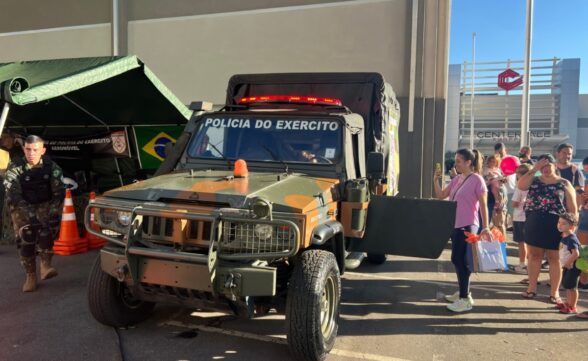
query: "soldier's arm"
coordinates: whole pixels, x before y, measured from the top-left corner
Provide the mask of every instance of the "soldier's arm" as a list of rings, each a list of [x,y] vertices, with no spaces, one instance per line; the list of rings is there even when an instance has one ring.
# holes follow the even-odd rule
[[[22,191],[18,177],[22,174],[22,170],[17,167],[9,167],[6,172],[4,183],[5,188],[6,192],[7,203],[11,206],[15,206],[24,205],[25,202],[22,196]]]
[[[64,198],[65,194],[63,179],[63,173],[61,168],[57,164],[53,162],[51,173],[51,188],[52,196],[51,207],[51,212],[58,215],[61,211]]]
[[[21,166],[13,164],[7,169],[4,184],[6,191],[6,199],[11,211],[18,209],[26,214],[34,214],[34,210],[28,202],[24,200],[20,183],[19,178],[23,171]]]

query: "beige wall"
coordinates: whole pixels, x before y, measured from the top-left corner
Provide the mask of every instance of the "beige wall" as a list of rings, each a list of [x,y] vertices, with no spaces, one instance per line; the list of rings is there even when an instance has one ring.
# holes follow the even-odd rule
[[[107,24],[75,28],[67,28],[6,35],[7,34],[0,34],[0,63],[14,61],[82,57],[105,56],[111,55],[110,25]]]
[[[94,24],[110,22],[111,14],[111,0],[2,0],[0,3],[0,33],[5,33],[32,30],[71,26]]]
[[[140,21],[131,21],[129,25],[129,53],[137,54],[185,103],[195,100],[209,100],[219,104],[224,101],[227,81],[231,75],[239,73],[295,72],[312,71],[374,71],[383,73],[399,95],[408,95],[408,63],[410,35],[406,33],[407,19],[407,0],[346,2],[312,7],[273,9],[269,11],[251,11],[227,14],[206,15],[183,18]]]
[[[139,56],[184,103],[196,100],[209,100],[218,104],[224,102],[227,82],[231,75],[239,73],[294,72],[347,72],[352,71],[381,72],[397,93],[402,107],[400,130],[402,162],[401,190],[405,196],[430,196],[432,188],[429,171],[436,162],[442,162],[445,112],[450,0],[253,0],[249,1],[231,0],[129,0],[120,9],[122,26],[120,30],[119,49]],[[0,20],[9,18],[8,26],[0,27],[0,62],[37,59],[111,55],[111,0],[90,1],[60,0],[49,1],[31,0],[22,0],[2,9]],[[413,3],[418,15],[415,25],[414,86],[414,108],[409,100]],[[6,15],[5,9],[15,16]]]
[[[200,0],[196,1],[192,0],[165,0],[165,6],[162,6],[162,0],[127,0],[129,20],[137,20],[161,18],[197,15],[219,13],[240,11],[283,7],[292,6],[309,5],[321,3],[329,3],[345,1],[353,1],[351,0],[246,0]]]

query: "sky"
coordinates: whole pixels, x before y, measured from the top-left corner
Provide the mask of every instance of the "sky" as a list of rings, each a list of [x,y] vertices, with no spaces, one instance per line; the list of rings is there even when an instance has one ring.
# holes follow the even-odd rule
[[[450,64],[461,64],[465,61],[472,62],[472,33],[476,31],[476,61],[499,61],[508,59],[517,60],[524,60],[525,36],[526,0],[452,0],[450,51]],[[588,0],[534,0],[531,59],[559,58],[580,58],[580,94],[588,94]]]

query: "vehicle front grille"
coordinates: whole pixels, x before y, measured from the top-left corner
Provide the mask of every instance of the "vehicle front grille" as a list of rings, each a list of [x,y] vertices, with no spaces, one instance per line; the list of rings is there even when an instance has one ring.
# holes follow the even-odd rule
[[[269,257],[280,257],[293,255],[297,252],[298,242],[298,228],[291,222],[286,223],[276,222],[261,223],[250,221],[228,221],[224,220],[222,227],[222,235],[219,244],[219,255],[223,258],[245,258],[254,256]]]
[[[142,224],[142,238],[155,242],[164,243],[173,243],[192,246],[205,247],[209,246],[212,233],[212,222],[204,220],[190,220],[179,218],[171,218],[151,216],[144,216]]]

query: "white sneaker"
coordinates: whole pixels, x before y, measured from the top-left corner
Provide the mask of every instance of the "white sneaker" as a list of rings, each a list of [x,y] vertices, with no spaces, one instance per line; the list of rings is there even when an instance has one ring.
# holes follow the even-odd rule
[[[469,298],[461,298],[451,304],[447,305],[447,307],[450,311],[457,312],[464,312],[472,310],[473,306],[474,305],[470,302]]]
[[[445,295],[445,300],[452,303],[453,303],[460,299],[459,295],[459,291],[458,291],[451,295]],[[471,295],[471,291],[468,295],[468,299],[469,301],[472,306],[474,305],[474,301]]]

